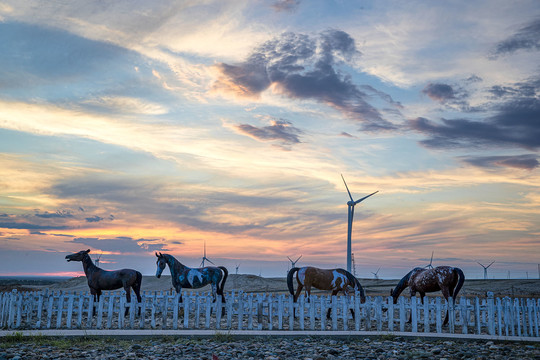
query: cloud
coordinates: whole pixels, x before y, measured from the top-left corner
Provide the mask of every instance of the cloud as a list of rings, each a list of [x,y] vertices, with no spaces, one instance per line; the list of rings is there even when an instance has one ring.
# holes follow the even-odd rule
[[[433,100],[443,103],[447,101],[455,98],[454,89],[450,85],[438,83],[430,83],[424,88],[422,92],[427,95]]]
[[[130,237],[117,237],[115,238],[106,239],[94,238],[76,238],[72,240],[72,243],[80,244],[104,251],[118,253],[138,253],[156,251],[162,251],[166,250],[166,244],[152,244],[157,240],[153,239],[134,239]]]
[[[88,222],[99,222],[105,219],[103,219],[103,218],[96,215],[97,216],[89,217],[88,217],[84,219]]]
[[[350,76],[339,71],[338,66],[358,55],[354,40],[345,31],[329,30],[312,37],[306,35],[289,32],[264,43],[253,51],[245,62],[233,65],[220,62],[216,67],[220,76],[213,86],[213,90],[233,94],[237,96],[257,98],[269,88],[293,99],[312,99],[333,107],[348,117],[361,123],[364,130],[391,130],[395,126],[383,118],[377,109],[368,103],[368,96],[353,83]]]
[[[18,222],[0,222],[0,228],[16,229],[37,230],[61,230],[70,229],[70,227],[66,226],[43,225],[37,224]]]
[[[46,210],[45,213],[38,213],[34,214],[34,216],[42,218],[50,219],[53,218],[73,218],[73,214],[68,210],[59,210],[53,213],[50,213]]]
[[[301,2],[301,0],[275,0],[275,1],[271,6],[275,11],[280,12],[292,12],[297,9]]]
[[[512,36],[498,43],[492,53],[490,58],[495,59],[501,55],[512,54],[520,50],[540,50],[540,18],[534,20],[520,29]]]
[[[277,141],[283,145],[293,145],[301,142],[298,135],[302,133],[301,130],[293,126],[291,122],[283,120],[272,120],[270,126],[258,127],[247,124],[242,124],[234,125],[233,127],[237,132],[251,137],[254,139],[261,141]]]
[[[498,101],[485,107],[484,112],[493,114],[482,120],[473,120],[465,118],[453,119],[443,119],[438,124],[421,116],[409,122],[411,128],[430,137],[420,142],[427,147],[473,147],[489,145],[490,146],[519,147],[527,149],[536,149],[540,147],[540,99],[535,96],[536,92],[540,89],[540,81],[537,77],[521,83],[517,83],[513,86],[499,87],[491,87],[490,92],[498,97]]]
[[[487,168],[507,167],[514,168],[530,170],[534,169],[540,165],[536,155],[532,154],[524,154],[526,155],[508,156],[498,156],[476,157],[472,156],[468,157],[462,157],[461,160],[465,162],[478,167]]]

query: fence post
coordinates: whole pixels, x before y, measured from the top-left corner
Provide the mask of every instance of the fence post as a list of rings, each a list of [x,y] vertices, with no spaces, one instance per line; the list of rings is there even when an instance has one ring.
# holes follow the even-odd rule
[[[316,311],[317,297],[316,295],[312,295],[311,297],[310,308],[310,328],[311,330],[315,330],[315,315]]]
[[[501,298],[497,298],[496,303],[497,322],[498,324],[497,328],[498,330],[497,334],[500,336],[502,336],[502,311],[503,313]]]
[[[424,300],[423,312],[424,318],[424,331],[425,333],[429,333],[430,329],[429,320],[429,316],[430,310],[429,312],[430,302],[430,297],[425,297]]]
[[[410,301],[411,299],[411,318],[412,328],[412,332],[418,332],[418,328],[417,309],[417,297],[415,296],[411,296]]]
[[[449,330],[451,334],[455,334],[455,326],[456,322],[455,315],[455,300],[453,297],[449,297],[447,304],[449,320]]]
[[[403,332],[405,331],[406,314],[405,299],[404,297],[399,297],[399,306],[400,326],[400,331]],[[370,325],[368,322],[368,325],[367,330],[370,330]],[[369,321],[369,316],[368,319]]]
[[[107,316],[107,321],[106,328],[109,329],[112,327],[112,321],[114,313],[115,298],[115,294],[113,293],[109,293],[108,311]]]
[[[358,291],[355,295],[354,299],[354,306],[355,320],[354,318],[355,324],[355,329],[356,331],[360,331],[360,321],[361,317],[360,308],[360,299]]]
[[[495,327],[494,306],[494,293],[492,292],[488,292],[487,304],[488,308],[488,321],[487,319],[488,325],[488,333],[491,335],[495,335]]]
[[[441,316],[442,316],[441,312],[442,310],[441,303],[441,299],[440,297],[436,297],[435,300],[435,304],[436,312],[435,310],[436,328],[436,332],[438,333],[442,333],[442,321]]]
[[[394,330],[394,308],[393,297],[389,296],[390,297],[387,297],[388,308],[387,313],[388,311],[388,328],[390,332],[393,332]]]
[[[283,321],[284,307],[283,300],[285,295],[281,294],[282,295],[278,295],[278,328],[279,330],[283,330]]]
[[[321,326],[321,330],[326,330],[326,311],[325,311],[327,307],[326,305],[328,297],[323,295],[321,295],[320,300],[320,317],[321,321],[320,322]]]
[[[332,328],[333,330],[337,330],[337,298],[334,294],[334,296],[332,296],[331,309],[332,307]]]

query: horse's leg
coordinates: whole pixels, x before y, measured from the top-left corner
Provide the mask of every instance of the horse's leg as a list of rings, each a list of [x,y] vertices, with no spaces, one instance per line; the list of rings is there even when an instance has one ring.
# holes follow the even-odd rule
[[[129,303],[131,305],[131,289],[129,285],[126,284],[128,283],[124,283],[123,287],[126,293],[126,297],[127,303]],[[125,310],[125,315],[127,315],[131,308],[131,306],[128,308],[127,306]]]
[[[327,319],[330,319],[331,317],[331,312],[332,308],[330,306],[327,312]],[[339,290],[333,290],[331,296],[333,296],[337,295],[337,294]]]
[[[142,301],[142,299],[140,293],[140,288],[141,284],[137,282],[135,282],[132,286],[133,291],[134,291],[137,298],[137,302],[140,304]],[[138,312],[139,317],[141,313],[141,307],[139,307]]]

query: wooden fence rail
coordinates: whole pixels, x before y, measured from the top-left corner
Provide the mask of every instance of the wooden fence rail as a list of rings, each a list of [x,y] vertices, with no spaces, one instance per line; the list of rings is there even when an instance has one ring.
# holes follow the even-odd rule
[[[297,303],[293,303],[292,296],[235,292],[226,293],[226,303],[221,303],[221,299],[214,303],[210,293],[183,292],[181,303],[178,295],[165,292],[143,293],[141,303],[126,303],[124,292],[104,292],[99,302],[94,303],[93,297],[87,293],[63,292],[14,292],[0,293],[0,328],[5,329],[201,329],[230,330],[333,330],[444,333],[481,334],[505,336],[539,337],[540,299],[495,298],[491,292],[486,299],[462,297],[452,306],[439,297],[426,297],[423,305],[417,298],[400,297],[397,304],[392,304],[392,298],[370,297],[362,304],[359,297],[333,296],[322,296],[300,297]],[[449,324],[443,327],[443,320],[447,310],[449,311]],[[330,318],[326,317],[327,310],[331,309]]]

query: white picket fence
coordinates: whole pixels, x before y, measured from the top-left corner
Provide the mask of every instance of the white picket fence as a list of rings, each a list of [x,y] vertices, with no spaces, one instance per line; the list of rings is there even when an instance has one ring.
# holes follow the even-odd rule
[[[492,292],[484,299],[460,297],[455,306],[449,306],[441,297],[426,297],[423,305],[418,298],[400,297],[398,303],[394,305],[391,298],[368,297],[365,303],[361,305],[359,297],[312,295],[309,300],[302,295],[297,303],[293,303],[292,296],[280,294],[227,293],[225,305],[219,300],[213,304],[210,293],[183,292],[183,302],[179,301],[179,295],[166,292],[142,293],[142,303],[126,303],[124,292],[104,292],[99,302],[94,303],[92,296],[87,293],[63,292],[13,292],[0,293],[0,328],[5,329],[198,329],[233,330],[321,330],[370,331],[481,334],[505,336],[539,337],[540,299],[526,299],[494,298]],[[447,309],[449,309],[449,324],[443,327],[443,322]],[[332,309],[330,319],[326,318],[327,309]],[[356,314],[353,318],[351,310]]]

